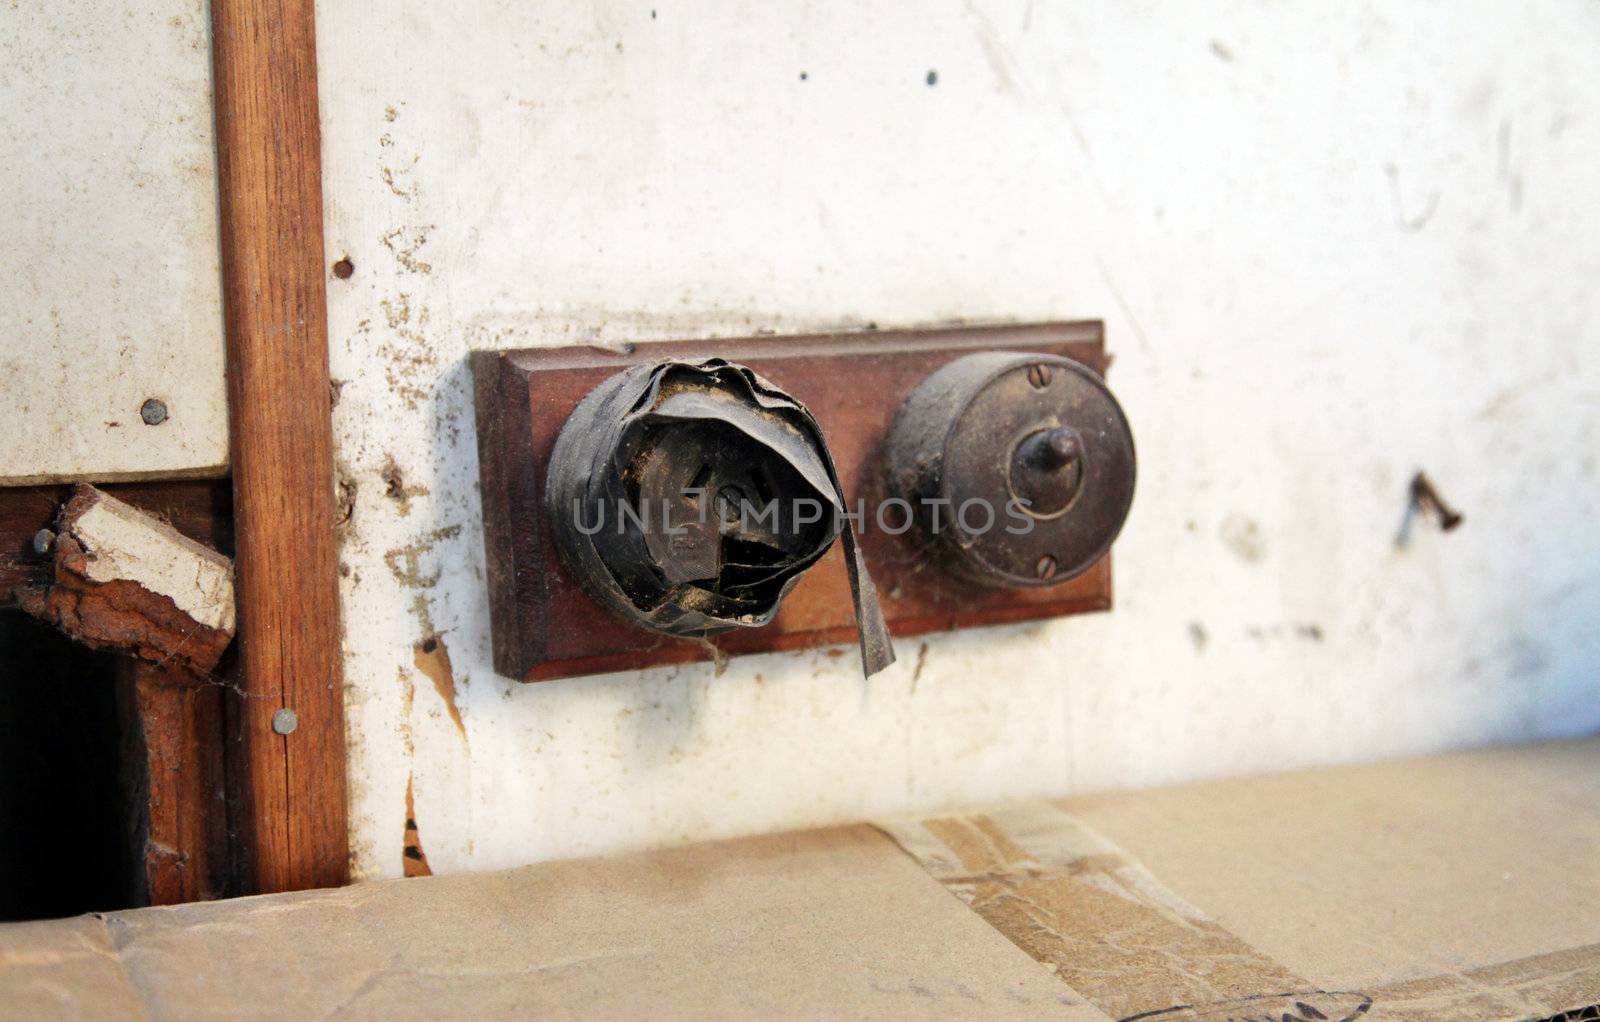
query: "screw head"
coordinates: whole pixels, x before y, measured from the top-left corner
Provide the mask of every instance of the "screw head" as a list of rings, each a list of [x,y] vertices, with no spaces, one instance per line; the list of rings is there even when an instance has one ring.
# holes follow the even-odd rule
[[[295,731],[298,725],[298,716],[292,709],[283,708],[275,712],[271,720],[271,725],[274,732],[280,735],[288,735]]]
[[[1053,577],[1056,573],[1058,566],[1056,558],[1052,555],[1046,555],[1038,561],[1036,568],[1036,574],[1039,579],[1043,580],[1047,580]]]
[[[1027,376],[1031,385],[1038,389],[1044,389],[1050,384],[1052,376],[1052,370],[1050,366],[1042,364],[1034,364],[1029,367]]]
[[[154,426],[163,423],[168,417],[168,409],[164,402],[156,398],[149,398],[143,402],[140,411],[141,418],[145,424]]]

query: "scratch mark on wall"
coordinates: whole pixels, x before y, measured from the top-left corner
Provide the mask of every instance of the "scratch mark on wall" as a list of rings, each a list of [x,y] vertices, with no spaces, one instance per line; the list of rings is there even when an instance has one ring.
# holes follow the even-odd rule
[[[412,720],[415,698],[415,686],[410,672],[402,665],[396,665],[397,679],[401,684],[402,690],[401,704],[402,708],[399,728],[402,740],[408,759],[414,759],[415,751],[414,734]]]
[[[1094,183],[1096,190],[1103,199],[1109,199],[1109,193],[1099,174],[1089,142],[1079,123],[1076,113],[1068,103],[1060,103],[1059,108],[1067,122],[1067,126],[1084,163],[1084,169]]]
[[[1113,297],[1127,318],[1142,352],[1148,354],[1150,350],[1148,339],[1143,327],[1129,303],[1116,283],[1102,259],[1095,253],[1094,258],[1095,264]]]
[[[1408,233],[1417,233],[1423,229],[1435,213],[1440,201],[1440,193],[1436,188],[1428,197],[1421,212],[1413,216],[1407,214],[1399,179],[1399,172],[1395,163],[1387,163],[1384,168],[1390,184],[1391,196],[1397,224],[1400,228]]]
[[[929,648],[928,643],[923,642],[919,644],[917,655],[909,688],[909,694],[914,694],[926,665]]]
[[[1553,369],[1497,391],[1489,401],[1477,412],[1475,417],[1480,420],[1488,420],[1496,418],[1508,411],[1524,397],[1544,387],[1559,378],[1561,370]]]
[[[1513,212],[1520,212],[1522,197],[1522,177],[1512,166],[1512,138],[1513,122],[1509,117],[1501,120],[1497,138],[1497,177],[1506,186],[1509,205]]]
[[[993,23],[974,3],[970,0],[964,5],[968,16],[976,22],[974,33],[984,52],[985,57],[995,77],[997,85],[1001,92],[1016,93],[1020,91],[1015,63],[1009,48],[1000,36]]]

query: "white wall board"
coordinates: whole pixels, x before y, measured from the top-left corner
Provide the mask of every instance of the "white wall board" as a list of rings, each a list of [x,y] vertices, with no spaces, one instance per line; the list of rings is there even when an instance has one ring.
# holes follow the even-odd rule
[[[204,0],[144,4],[123,0],[53,0],[0,5],[0,221],[6,228],[0,251],[0,374],[6,393],[4,440],[0,445],[0,484],[80,479],[108,480],[223,474],[228,450],[208,7]],[[166,421],[147,426],[140,410],[152,398],[165,404]]]
[[[1599,6],[1574,0],[1360,6],[1220,0],[1186,5],[932,0],[914,3],[374,3],[319,6],[328,258],[350,257],[354,275],[329,282],[336,444],[348,513],[341,549],[355,859],[359,876],[398,874],[408,790],[430,864],[456,871],[1019,796],[1181,780],[1593,730],[1600,725],[1600,174]],[[989,319],[1103,318],[1141,456],[1140,493],[1116,554],[1116,609],[1109,614],[909,640],[895,668],[863,683],[852,658],[810,652],[522,686],[491,669],[469,349]],[[1450,535],[1423,523],[1396,545],[1410,477],[1421,468],[1467,517]],[[415,647],[437,633],[449,660]]]

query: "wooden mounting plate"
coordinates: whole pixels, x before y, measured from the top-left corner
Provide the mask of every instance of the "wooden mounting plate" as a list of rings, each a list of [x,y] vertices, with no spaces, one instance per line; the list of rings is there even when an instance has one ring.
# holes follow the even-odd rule
[[[977,350],[1025,351],[1064,355],[1104,373],[1103,324],[1090,322],[649,343],[608,348],[582,346],[473,352],[473,361],[495,668],[505,676],[534,681],[708,659],[708,646],[643,630],[610,614],[587,597],[570,577],[556,552],[542,506],[547,462],[556,437],[571,411],[593,387],[625,367],[658,359],[715,356],[748,365],[807,405],[826,434],[850,508],[864,498],[869,513],[886,494],[882,451],[899,404],[926,375],[948,362]],[[861,532],[863,550],[894,637],[1110,609],[1112,601],[1109,554],[1082,575],[1056,588],[995,591],[965,583],[927,561],[909,533],[897,537],[873,526]],[[801,578],[768,626],[715,636],[716,647],[730,655],[855,642],[854,619],[841,545]]]

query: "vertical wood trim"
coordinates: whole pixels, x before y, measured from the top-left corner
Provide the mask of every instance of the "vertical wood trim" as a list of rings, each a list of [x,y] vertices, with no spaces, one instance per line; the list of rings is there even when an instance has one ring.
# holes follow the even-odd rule
[[[236,544],[239,660],[243,699],[240,768],[248,846],[244,861],[259,892],[339,885],[348,876],[348,833],[337,581],[313,0],[212,0],[215,89]],[[299,725],[287,738],[273,732],[271,720],[281,707],[294,710]]]

